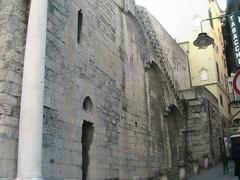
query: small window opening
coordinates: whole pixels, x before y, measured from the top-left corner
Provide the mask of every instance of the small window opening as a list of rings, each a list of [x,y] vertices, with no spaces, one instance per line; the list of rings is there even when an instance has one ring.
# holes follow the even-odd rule
[[[77,29],[78,27],[77,32],[77,42],[80,43],[81,34],[82,24],[83,15],[81,11],[81,8],[78,12],[78,24]]]
[[[84,111],[88,112],[92,112],[92,109],[93,105],[91,100],[89,96],[85,98],[83,102],[83,107]]]
[[[88,178],[88,170],[90,159],[89,153],[90,147],[92,143],[93,139],[93,134],[94,130],[93,123],[86,121],[84,121],[82,127],[82,140],[81,138],[82,146],[82,180],[87,180]]]
[[[217,62],[216,61],[216,65],[217,77],[217,81],[220,82],[220,75],[219,66]]]
[[[223,99],[221,93],[220,95],[220,102],[223,107]]]
[[[228,104],[228,111],[230,115],[231,113],[231,107],[229,103]]]
[[[138,127],[138,123],[136,121],[135,123],[135,127]]]
[[[206,69],[202,69],[201,74],[201,80],[203,81],[207,81],[208,79],[208,71]]]

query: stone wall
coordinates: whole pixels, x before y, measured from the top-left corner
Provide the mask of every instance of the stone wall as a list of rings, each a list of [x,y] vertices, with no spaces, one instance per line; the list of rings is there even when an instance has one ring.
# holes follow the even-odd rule
[[[175,53],[181,63],[182,67],[187,67],[186,56],[183,52],[179,51],[174,41],[163,41],[161,46],[154,46],[154,42],[160,44],[159,38],[149,39],[153,36],[147,36],[143,26],[135,13],[136,6],[133,0],[120,1],[104,0],[50,0],[48,7],[48,15],[46,55],[44,101],[43,158],[42,167],[44,180],[82,179],[86,173],[89,179],[145,179],[159,176],[160,172],[171,171],[171,175],[177,172],[178,161],[182,158],[184,119],[178,90],[175,86],[184,82],[184,87],[188,86],[189,77],[187,73],[185,78],[177,79],[166,71],[160,63],[161,58],[167,61],[174,60],[160,53],[164,47],[174,47],[168,51]],[[26,33],[28,1],[0,1],[0,66],[1,70],[0,75],[0,179],[13,180],[16,176],[18,126],[22,71]],[[77,40],[78,27],[80,9],[83,16],[79,43]],[[160,30],[152,28],[151,33]],[[175,63],[179,60],[174,58]]]
[[[16,0],[12,1],[8,0],[0,1],[0,179],[13,180],[16,176],[17,150],[18,129],[20,100],[21,88],[22,70],[24,53],[24,47],[26,35],[27,13],[28,1]]]
[[[217,99],[204,87],[198,87],[188,90],[184,91],[184,95],[187,99],[187,123],[186,128],[188,148],[188,156],[190,160],[198,159],[202,165],[203,155],[207,154],[211,160],[211,163],[217,163],[220,159],[220,150],[219,137],[222,137],[221,119],[219,115]]]
[[[186,53],[183,50],[176,42],[168,33],[166,29],[149,13],[149,15],[153,24],[153,26],[157,34],[157,37],[161,45],[163,50],[163,54],[164,54],[167,60],[168,64],[167,69],[172,78],[179,84],[181,90],[185,89],[189,89],[191,85],[190,84],[190,77],[188,61],[188,57]]]
[[[178,108],[170,105],[175,103],[174,94],[168,83],[162,83],[166,79],[157,64],[156,71],[152,65],[145,70],[146,54],[152,51],[149,42],[133,14],[134,7],[130,7],[135,4],[131,1],[127,10],[121,7],[125,4],[109,0],[63,1],[51,0],[49,4],[47,38],[47,51],[45,83],[44,110],[43,171],[45,179],[79,179],[83,177],[81,169],[82,163],[82,125],[84,121],[92,122],[94,130],[89,151],[88,174],[89,179],[129,179],[140,178],[145,179],[158,176],[163,169],[170,170],[177,166],[180,155],[179,145],[175,143],[174,134],[178,134],[183,120]],[[83,14],[83,22],[80,43],[77,42],[77,15],[80,8]],[[84,110],[83,102],[86,97],[90,97],[92,104],[91,110]],[[179,126],[174,123],[178,118]],[[162,86],[162,91],[155,87]],[[159,77],[156,82],[153,78]],[[156,55],[150,55],[152,59]],[[167,113],[172,112],[172,116]]]

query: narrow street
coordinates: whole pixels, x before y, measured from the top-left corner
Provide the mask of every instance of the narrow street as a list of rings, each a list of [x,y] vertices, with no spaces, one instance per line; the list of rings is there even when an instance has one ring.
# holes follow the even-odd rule
[[[239,179],[235,176],[234,175],[234,164],[235,163],[231,162],[229,164],[229,173],[225,175],[223,173],[222,168],[222,164],[219,164],[215,167],[208,170],[205,170],[201,171],[199,176],[194,176],[188,179],[191,180],[237,180]]]

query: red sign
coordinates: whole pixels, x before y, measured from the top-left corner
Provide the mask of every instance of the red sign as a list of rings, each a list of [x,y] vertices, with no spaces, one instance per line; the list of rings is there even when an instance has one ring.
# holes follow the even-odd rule
[[[233,90],[234,90],[236,94],[240,96],[240,70],[238,70],[235,75],[233,79],[232,86],[233,86]]]

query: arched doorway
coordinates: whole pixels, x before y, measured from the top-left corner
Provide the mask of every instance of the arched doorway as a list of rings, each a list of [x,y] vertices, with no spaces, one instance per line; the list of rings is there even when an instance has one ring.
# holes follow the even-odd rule
[[[152,62],[146,72],[147,96],[148,107],[149,117],[148,123],[149,129],[149,145],[150,147],[157,144],[157,148],[149,148],[149,154],[155,156],[154,158],[159,160],[160,168],[159,166],[160,171],[165,170],[173,171],[173,169],[177,169],[180,156],[180,152],[182,139],[181,134],[179,130],[184,123],[179,123],[183,121],[182,117],[177,107],[173,103],[173,96],[171,91],[167,83],[165,76],[159,67],[156,63]],[[155,155],[152,154],[155,153]]]
[[[82,180],[87,180],[91,174],[91,169],[89,169],[90,161],[91,163],[90,151],[93,139],[94,127],[92,122],[85,120],[84,119],[82,126],[82,135],[81,139],[82,147]],[[83,112],[90,117],[92,117],[88,115],[91,115],[93,110],[93,104],[91,99],[88,95],[84,100],[82,106]]]
[[[172,104],[172,105],[169,106],[169,110],[167,114],[165,114],[164,119],[165,124],[167,128],[167,133],[166,133],[168,137],[169,155],[171,157],[168,157],[168,167],[173,173],[176,172],[177,172],[179,161],[179,160],[183,160],[183,151],[184,147],[183,142],[183,135],[181,131],[181,129],[183,129],[184,124],[184,120],[179,110],[176,106]]]

